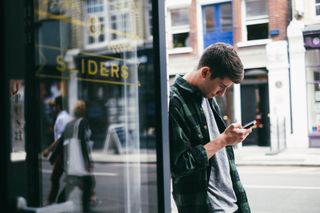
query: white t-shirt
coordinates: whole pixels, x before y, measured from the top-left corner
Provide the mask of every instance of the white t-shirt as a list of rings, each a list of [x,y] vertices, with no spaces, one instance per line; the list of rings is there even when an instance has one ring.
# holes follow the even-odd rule
[[[72,120],[72,117],[64,110],[58,114],[58,115],[54,125],[54,139],[56,140],[60,138],[64,130],[67,123]]]
[[[211,206],[210,213],[216,212],[223,213],[230,213],[235,212],[238,208],[236,203],[237,199],[234,191],[232,182],[230,174],[230,167],[225,147],[217,152],[215,154],[212,158],[212,164],[209,182],[208,189],[208,196]],[[208,99],[204,98],[202,102],[202,106],[206,119],[207,123],[207,127],[209,131],[210,140],[215,139],[220,133],[213,113],[209,103]]]

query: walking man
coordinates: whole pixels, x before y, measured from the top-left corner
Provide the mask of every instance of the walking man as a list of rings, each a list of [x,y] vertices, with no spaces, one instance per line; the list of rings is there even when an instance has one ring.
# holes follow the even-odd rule
[[[54,109],[57,115],[57,117],[54,126],[54,142],[47,148],[43,151],[43,156],[46,157],[56,148],[59,142],[59,140],[63,133],[67,123],[72,120],[72,118],[68,113],[67,111],[63,109],[63,101],[61,96],[59,96],[54,99]],[[50,157],[50,163],[53,164],[53,169],[52,171],[50,181],[51,179],[51,184],[48,197],[47,204],[51,204],[55,202],[56,202],[57,197],[59,190],[60,183],[60,179],[63,173],[63,168],[62,153],[60,152],[54,152]]]

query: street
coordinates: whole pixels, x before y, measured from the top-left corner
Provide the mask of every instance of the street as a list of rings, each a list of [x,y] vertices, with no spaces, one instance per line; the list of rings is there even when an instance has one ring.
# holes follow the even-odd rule
[[[320,192],[320,167],[298,167],[270,166],[241,166],[238,167],[241,179],[246,189],[251,207],[253,213],[311,213],[316,213],[320,212],[320,206],[319,202]]]
[[[99,201],[97,205],[92,206],[92,212],[98,212],[102,213],[104,212],[113,213],[130,212],[134,213],[136,209],[141,207],[141,212],[152,213],[158,212],[157,207],[157,200],[156,165],[153,163],[145,163],[141,164],[131,163],[128,164],[124,163],[95,163],[94,173],[96,184],[95,191]],[[51,166],[47,161],[43,161],[43,202],[45,202],[46,196],[47,198],[50,182]],[[63,185],[63,181],[64,177],[61,177],[61,183],[60,189]]]
[[[241,180],[246,189],[251,208],[253,213],[316,213],[320,212],[320,206],[319,202],[320,192],[320,167],[301,167],[297,166],[293,167],[285,166],[238,166]],[[127,196],[125,186],[126,185],[124,176],[126,169],[126,164],[122,163],[99,163],[95,164],[96,192],[98,197],[101,202],[93,208],[94,212],[125,212],[125,208],[128,204],[125,198]],[[142,212],[150,213],[157,212],[157,207],[151,205],[156,203],[157,196],[156,193],[156,169],[155,164],[140,164],[141,176],[141,200]],[[50,173],[50,166],[44,161],[43,176],[43,194],[45,199],[48,190]],[[137,166],[137,164],[130,164],[131,168]]]

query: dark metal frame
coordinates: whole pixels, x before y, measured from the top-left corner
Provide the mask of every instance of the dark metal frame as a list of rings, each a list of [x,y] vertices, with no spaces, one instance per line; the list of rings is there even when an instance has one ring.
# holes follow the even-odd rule
[[[167,85],[166,56],[165,33],[165,8],[164,1],[152,0],[153,10],[153,34],[158,36],[153,36],[154,42],[153,48],[154,50],[154,65],[155,71],[158,67],[157,73],[156,71],[154,82],[156,86],[156,98],[157,124],[157,142],[156,140],[157,148],[157,164],[158,204],[158,212],[161,213],[165,212],[167,213],[171,212],[170,195],[170,174],[169,145],[168,122],[168,108]]]

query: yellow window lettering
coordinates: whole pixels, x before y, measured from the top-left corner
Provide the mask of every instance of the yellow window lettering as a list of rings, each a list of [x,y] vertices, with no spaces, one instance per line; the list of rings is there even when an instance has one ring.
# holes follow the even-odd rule
[[[117,65],[111,65],[111,77],[116,77],[114,76],[115,74],[118,79],[119,77],[119,66]]]
[[[89,60],[88,61],[88,75],[96,75],[98,70],[98,66],[96,62],[97,61]]]
[[[66,70],[66,65],[65,63],[62,55],[58,55],[56,58],[57,65],[56,67],[58,71],[62,72]]]
[[[85,72],[85,60],[83,59],[81,59],[81,73],[84,74]]]
[[[105,66],[104,62],[101,62],[100,65],[100,75],[103,76],[108,77],[109,75],[109,71]]]
[[[122,65],[121,70],[121,76],[123,79],[127,79],[129,74],[128,71],[128,66],[124,65]]]

